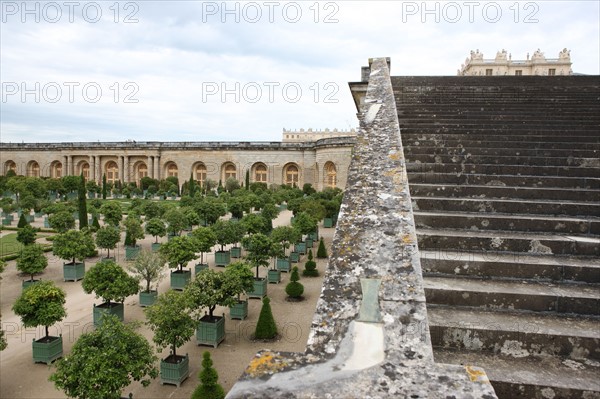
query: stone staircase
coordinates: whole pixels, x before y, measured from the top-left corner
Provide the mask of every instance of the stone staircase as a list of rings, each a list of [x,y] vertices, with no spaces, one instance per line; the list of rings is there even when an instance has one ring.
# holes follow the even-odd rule
[[[512,77],[392,77],[418,233],[432,342],[437,362],[478,365],[485,369],[499,397],[526,398],[600,397],[600,80],[597,76]]]

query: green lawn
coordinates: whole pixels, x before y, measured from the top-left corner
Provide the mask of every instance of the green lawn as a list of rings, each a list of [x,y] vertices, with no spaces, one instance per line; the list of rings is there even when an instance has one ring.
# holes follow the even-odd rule
[[[11,233],[0,237],[0,257],[17,253],[21,250],[22,244],[17,241],[17,233]]]

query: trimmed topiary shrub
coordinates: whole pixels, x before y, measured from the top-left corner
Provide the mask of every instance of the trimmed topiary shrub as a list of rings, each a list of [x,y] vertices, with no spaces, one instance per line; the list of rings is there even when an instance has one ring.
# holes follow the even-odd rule
[[[305,266],[305,268],[303,272],[303,276],[311,277],[315,277],[319,276],[319,273],[317,269],[317,265],[313,258],[312,250],[309,250],[307,263],[306,261]]]
[[[302,295],[304,291],[304,286],[298,282],[299,278],[298,268],[294,267],[291,274],[290,279],[291,281],[287,285],[285,289],[286,292],[289,297],[296,300],[301,299]]]
[[[218,384],[218,374],[214,366],[208,350],[203,353],[202,369],[199,374],[199,378],[201,383],[194,391],[190,399],[222,399],[226,396],[224,390],[220,384]]]
[[[319,243],[319,246],[317,252],[317,258],[322,259],[329,257],[324,243],[322,236]]]
[[[269,297],[263,298],[263,302],[260,313],[255,332],[255,339],[273,339],[277,334],[277,329],[272,313]]]
[[[28,225],[29,225],[25,218],[25,216],[23,212],[20,216],[17,226],[19,229],[24,227]]]

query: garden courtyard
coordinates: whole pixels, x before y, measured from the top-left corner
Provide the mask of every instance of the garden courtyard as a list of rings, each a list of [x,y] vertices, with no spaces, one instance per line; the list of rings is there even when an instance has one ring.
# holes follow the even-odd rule
[[[133,398],[189,398],[199,382],[198,378],[203,352],[209,351],[219,376],[220,383],[227,392],[240,376],[254,355],[262,349],[303,352],[307,341],[310,325],[320,291],[327,259],[316,259],[320,277],[302,277],[300,281],[304,286],[304,302],[287,302],[285,288],[290,278],[289,273],[282,273],[282,283],[268,285],[268,294],[279,335],[278,339],[268,342],[256,341],[252,339],[262,303],[259,299],[249,299],[249,317],[244,320],[230,320],[228,308],[216,307],[215,315],[226,315],[226,339],[216,348],[209,346],[197,346],[195,336],[177,350],[178,354],[190,354],[190,377],[179,387],[172,385],[161,385],[160,378],[154,379],[147,388],[135,382],[121,392],[123,397],[133,393]],[[64,398],[66,394],[56,388],[48,378],[55,370],[54,365],[34,364],[32,358],[32,340],[42,337],[44,328],[23,328],[20,319],[12,310],[12,306],[22,291],[21,282],[29,278],[16,270],[16,260],[10,260],[2,274],[1,297],[2,328],[5,332],[8,347],[0,353],[0,398]],[[99,304],[103,301],[83,291],[81,282],[64,282],[63,277],[63,260],[47,252],[49,263],[44,272],[35,278],[52,281],[66,292],[66,303],[67,317],[60,322],[50,327],[50,335],[62,335],[65,355],[69,354],[72,346],[82,333],[93,331],[92,310],[94,304]],[[152,344],[152,331],[144,323],[146,317],[136,294],[125,299],[125,323],[139,323],[138,331]],[[292,212],[284,210],[273,221],[273,227],[289,225]],[[329,250],[335,228],[324,228],[321,222],[318,230]],[[164,266],[165,277],[159,285],[159,294],[169,290],[169,267]],[[119,264],[126,265],[123,246],[121,242],[113,254]],[[87,271],[106,253],[101,249],[97,257],[85,259]],[[144,249],[149,249],[155,238],[148,236],[138,241]],[[214,251],[206,257],[211,269],[224,270],[215,266]],[[157,354],[158,359],[166,357],[170,353],[168,348]],[[297,265],[301,271],[307,259],[305,254]],[[51,244],[38,233],[38,244]],[[39,220],[31,224],[35,227],[42,227]],[[2,235],[14,234],[14,231],[2,231]],[[267,268],[260,268],[261,276],[266,274]],[[318,241],[312,249],[316,255]],[[159,242],[167,242],[165,236]],[[193,268],[194,261],[187,266]]]

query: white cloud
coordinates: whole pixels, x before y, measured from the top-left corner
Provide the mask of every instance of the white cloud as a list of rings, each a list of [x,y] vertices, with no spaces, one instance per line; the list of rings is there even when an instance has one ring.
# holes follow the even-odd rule
[[[30,15],[11,14],[5,5],[22,2],[2,2],[4,22],[0,26],[0,76],[5,97],[0,105],[0,140],[5,141],[117,141],[126,139],[167,141],[186,140],[280,140],[282,128],[350,128],[356,125],[355,112],[347,82],[359,80],[361,68],[369,57],[388,56],[392,58],[392,73],[396,75],[453,75],[472,49],[479,49],[489,58],[502,48],[512,53],[513,59],[520,59],[539,48],[549,57],[555,57],[563,47],[570,48],[575,72],[599,74],[599,41],[598,2],[580,1],[497,2],[481,1],[471,10],[466,2],[360,1],[278,3],[270,23],[266,2],[227,2],[227,8],[238,7],[240,21],[236,23],[234,14],[206,13],[223,2],[119,2],[118,23],[114,23],[114,2],[101,2],[102,16],[97,23],[86,22],[80,8],[89,3],[82,2],[70,24],[66,8],[59,23],[45,22],[43,14],[37,24]],[[54,82],[65,90],[57,104],[47,101],[52,92],[42,93],[39,104],[31,94],[22,100],[20,94],[6,97],[6,90],[12,82],[32,88],[37,81],[41,88]],[[99,86],[103,94],[97,103],[90,103],[80,89],[86,84]],[[240,101],[231,93],[220,99],[222,84],[231,90],[238,82]],[[74,101],[69,102],[65,82],[77,82]],[[251,23],[253,4],[258,4],[262,13],[261,22]],[[291,103],[294,92],[283,93],[286,83],[288,88],[301,87],[299,102]],[[215,83],[220,93],[203,98],[203,92]],[[132,11],[138,23],[124,23],[123,18]],[[299,6],[303,15],[293,24],[290,18]],[[249,99],[256,98],[255,86],[262,88],[260,100],[253,104]],[[278,82],[270,102],[268,82]],[[326,15],[338,22],[324,23]],[[138,103],[125,102],[128,94]],[[493,21],[497,8],[502,13]],[[49,3],[39,3],[40,11]],[[129,81],[136,86],[124,87]],[[285,5],[289,13],[282,14]]]

